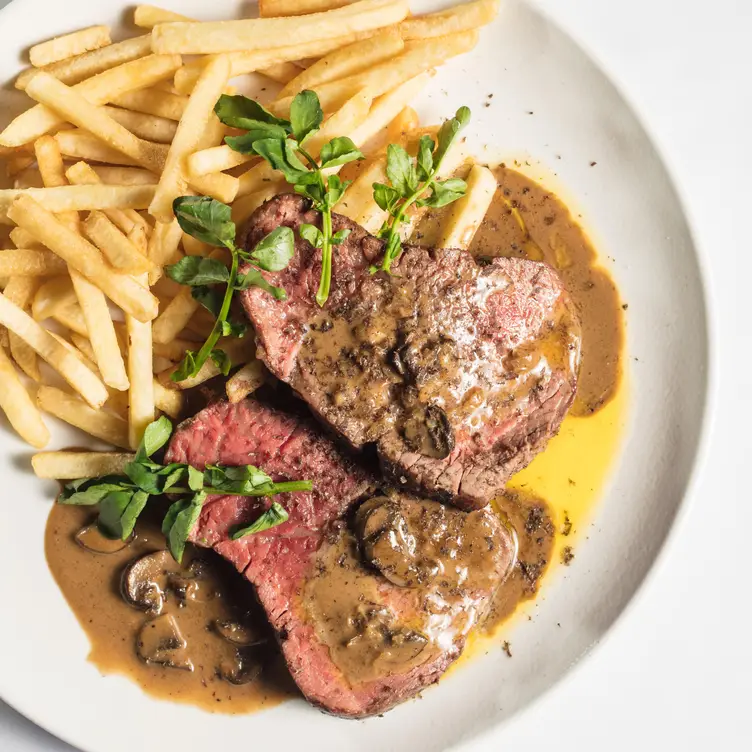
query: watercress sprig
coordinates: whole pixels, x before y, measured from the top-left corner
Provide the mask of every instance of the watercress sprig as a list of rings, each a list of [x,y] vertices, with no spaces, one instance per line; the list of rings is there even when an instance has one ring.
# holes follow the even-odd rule
[[[251,465],[232,467],[209,465],[202,471],[184,463],[158,464],[151,459],[152,455],[167,444],[173,428],[169,419],[163,416],[148,426],[133,461],[125,466],[124,475],[76,480],[65,485],[57,502],[68,505],[99,505],[98,526],[105,536],[126,541],[132,534],[137,520],[151,497],[164,494],[181,495],[168,509],[161,527],[173,557],[180,563],[187,542],[200,514],[202,507],[208,495],[235,495],[253,497],[271,496],[282,493],[312,490],[312,483],[306,480],[275,483],[264,471]],[[277,501],[254,522],[234,532],[231,536],[233,540],[274,527],[286,521],[289,515]]]
[[[466,190],[466,181],[456,178],[451,178],[441,181],[437,177],[445,156],[469,121],[471,114],[468,107],[460,107],[454,117],[444,122],[439,130],[436,144],[429,135],[423,135],[419,141],[417,157],[413,160],[402,146],[392,144],[388,146],[386,171],[390,184],[373,183],[374,200],[381,209],[388,212],[389,216],[379,231],[379,236],[385,240],[384,255],[380,266],[371,268],[373,272],[380,270],[389,272],[392,264],[398,259],[402,251],[401,228],[407,212],[412,206],[438,208],[446,205],[462,197]]]
[[[333,249],[347,238],[349,229],[333,233],[332,222],[332,210],[344,195],[351,181],[343,181],[335,174],[325,174],[325,171],[362,158],[364,156],[349,137],[335,137],[320,147],[318,160],[303,145],[318,131],[324,117],[318,97],[314,91],[306,90],[296,95],[291,103],[289,120],[276,117],[257,102],[242,96],[223,95],[216,104],[215,113],[224,124],[247,131],[244,135],[227,137],[225,141],[231,148],[244,154],[258,154],[276,170],[281,172],[297,193],[310,199],[314,208],[321,213],[321,229],[309,224],[301,225],[300,236],[322,252],[322,269],[316,299],[319,306],[323,306],[328,299],[331,283]]]
[[[224,351],[215,347],[221,336],[244,336],[245,324],[228,320],[234,292],[254,286],[263,289],[280,301],[286,298],[285,290],[267,283],[260,271],[276,272],[286,268],[294,252],[294,235],[290,228],[278,227],[260,241],[252,251],[247,252],[236,245],[236,226],[232,221],[230,207],[209,197],[182,196],[173,202],[174,214],[184,232],[210,245],[227,248],[231,254],[231,264],[229,269],[218,259],[187,255],[177,263],[166,267],[165,272],[174,281],[192,287],[191,295],[215,316],[216,320],[211,333],[198,352],[187,351],[182,362],[172,375],[172,380],[179,382],[196,375],[210,357],[225,376],[233,365]],[[244,274],[239,273],[240,260],[250,263],[252,267]],[[215,286],[225,284],[224,293],[219,292]]]

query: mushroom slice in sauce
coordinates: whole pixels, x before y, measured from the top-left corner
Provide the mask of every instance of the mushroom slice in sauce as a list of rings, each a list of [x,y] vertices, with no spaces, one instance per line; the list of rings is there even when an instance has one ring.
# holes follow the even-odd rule
[[[212,627],[215,632],[229,642],[239,646],[245,647],[260,644],[266,641],[264,637],[255,629],[235,621],[225,620],[217,620],[213,622]]]
[[[218,668],[218,672],[223,679],[235,685],[249,684],[259,678],[263,670],[263,663],[259,649],[238,649],[235,653],[233,659],[223,661]]]
[[[146,621],[139,631],[136,642],[137,652],[140,658],[146,662],[183,670],[193,671],[193,664],[187,653],[187,644],[179,629],[176,619],[170,614],[162,614],[153,619]]]
[[[163,610],[168,583],[168,576],[173,575],[180,575],[181,571],[180,565],[175,561],[167,550],[164,550],[144,555],[136,559],[127,566],[123,572],[121,579],[121,590],[123,597],[128,603],[136,608],[156,614],[160,614]]]
[[[96,554],[102,554],[106,555],[116,553],[122,550],[128,546],[132,540],[132,536],[126,540],[108,538],[101,533],[96,523],[92,523],[81,528],[75,536],[76,543],[86,550]]]

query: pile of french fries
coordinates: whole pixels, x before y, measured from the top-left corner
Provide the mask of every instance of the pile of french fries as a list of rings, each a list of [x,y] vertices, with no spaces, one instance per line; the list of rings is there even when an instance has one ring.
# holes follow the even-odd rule
[[[420,135],[437,129],[422,129],[410,104],[442,63],[475,47],[479,28],[496,17],[498,0],[475,0],[435,14],[411,17],[407,0],[260,0],[258,19],[202,23],[153,6],[135,7],[134,23],[148,32],[113,44],[107,26],[90,27],[31,47],[29,68],[14,83],[29,96],[33,104],[0,132],[0,157],[15,188],[0,191],[0,225],[7,225],[10,241],[0,255],[0,408],[19,435],[35,448],[45,447],[51,437],[41,414],[50,414],[123,452],[45,452],[33,456],[33,468],[40,477],[68,479],[118,472],[131,459],[147,425],[161,412],[176,418],[182,411],[184,391],[219,374],[211,360],[192,380],[175,383],[169,378],[186,352],[205,339],[214,322],[189,291],[164,276],[164,267],[187,255],[224,256],[182,232],[171,210],[174,198],[187,194],[207,195],[231,205],[236,225],[287,185],[262,161],[234,152],[223,140],[232,131],[220,123],[212,110],[220,95],[234,91],[234,78],[256,72],[281,85],[278,95],[266,105],[275,113],[287,116],[293,96],[307,88],[318,92],[327,119],[306,149],[315,151],[332,136],[347,135],[367,154],[359,174],[338,210],[375,232],[385,217],[372,198],[372,182],[384,180],[387,142],[415,146]],[[475,165],[470,169],[467,196],[454,204],[442,230],[442,242],[467,248],[497,186],[489,169]],[[237,402],[261,386],[267,374],[255,358],[253,336],[219,343],[240,368],[226,381],[227,398]],[[444,163],[449,176],[466,158],[460,152]]]

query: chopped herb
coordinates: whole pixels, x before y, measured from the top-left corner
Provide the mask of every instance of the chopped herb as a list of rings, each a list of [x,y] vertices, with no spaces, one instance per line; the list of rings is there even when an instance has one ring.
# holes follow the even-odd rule
[[[218,259],[186,256],[177,263],[166,267],[165,272],[173,281],[192,287],[191,295],[215,316],[216,320],[211,333],[198,352],[187,351],[183,360],[172,376],[172,380],[178,382],[195,376],[210,357],[224,375],[229,373],[232,363],[228,355],[215,347],[221,336],[244,336],[246,329],[244,323],[228,321],[233,292],[254,286],[265,290],[278,299],[286,299],[285,290],[270,284],[262,275],[262,271],[275,272],[284,269],[294,254],[294,237],[291,228],[278,227],[261,240],[252,251],[248,252],[236,246],[236,227],[232,221],[230,207],[209,197],[182,196],[173,202],[174,213],[184,232],[210,245],[227,248],[231,254],[230,270]],[[238,270],[241,260],[253,265],[247,273],[241,275]],[[224,294],[210,285],[225,285]],[[239,122],[249,122],[248,118],[239,118]]]
[[[69,505],[99,505],[98,527],[106,537],[127,540],[132,534],[137,520],[151,497],[167,493],[181,495],[169,508],[163,521],[162,529],[173,557],[180,563],[187,542],[196,524],[207,495],[234,495],[256,497],[311,490],[313,484],[309,481],[274,482],[264,471],[251,465],[232,467],[209,465],[203,472],[187,464],[177,463],[162,465],[152,461],[151,456],[168,442],[172,432],[172,423],[164,415],[148,426],[133,462],[126,464],[124,475],[75,480],[65,485],[58,499],[58,503]],[[273,527],[287,520],[288,514],[278,502],[274,502],[271,508],[250,526],[235,534],[232,539]]]
[[[309,89],[296,94],[291,104],[289,121],[277,118],[256,102],[245,97],[222,95],[215,107],[215,112],[222,123],[247,131],[244,135],[225,138],[226,143],[233,149],[245,154],[257,154],[282,173],[286,181],[293,185],[296,192],[310,199],[314,208],[321,213],[321,231],[309,224],[305,233],[301,227],[301,236],[322,253],[322,267],[316,301],[322,307],[328,299],[331,283],[333,249],[347,238],[347,232],[332,233],[332,209],[342,198],[350,183],[342,180],[335,174],[325,175],[324,171],[363,158],[362,154],[350,138],[337,136],[321,146],[318,160],[304,148],[304,143],[319,130],[324,115],[317,94]]]

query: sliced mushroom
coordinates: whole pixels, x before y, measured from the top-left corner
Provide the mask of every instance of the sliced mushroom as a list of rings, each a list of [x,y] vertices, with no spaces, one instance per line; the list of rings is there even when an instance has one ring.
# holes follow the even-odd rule
[[[227,620],[215,620],[212,625],[214,631],[226,640],[236,645],[245,647],[259,644],[265,642],[265,638],[258,630],[235,621]]]
[[[167,580],[167,589],[174,594],[181,605],[185,605],[189,601],[199,603],[205,603],[217,597],[217,591],[207,563],[201,559],[196,558],[191,562],[185,574],[169,574]]]
[[[75,536],[76,543],[85,549],[93,553],[106,555],[116,553],[124,549],[131,543],[133,536],[124,541],[120,539],[114,539],[103,536],[96,523],[93,523],[82,528]]]
[[[237,685],[249,684],[257,679],[263,671],[263,663],[261,655],[259,651],[255,649],[241,649],[236,651],[233,658],[223,661],[218,668],[218,672],[221,677],[232,684]]]
[[[426,583],[434,579],[440,571],[440,562],[425,554],[419,541],[425,522],[422,506],[384,497],[375,497],[363,503],[357,511],[355,519],[355,527],[363,556],[369,564],[379,570],[384,577],[399,587],[412,587]],[[436,504],[436,512],[441,516],[442,506]]]
[[[164,550],[142,556],[136,559],[127,566],[123,572],[121,579],[121,592],[125,600],[134,607],[155,614],[160,614],[163,609],[170,575],[180,575],[181,571],[180,565],[173,559],[169,551]]]
[[[187,644],[179,629],[176,619],[171,614],[163,614],[145,622],[138,634],[136,645],[138,656],[147,663],[156,664],[171,668],[193,671],[193,664],[187,653]]]

